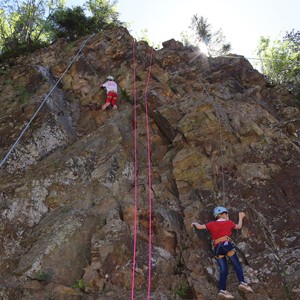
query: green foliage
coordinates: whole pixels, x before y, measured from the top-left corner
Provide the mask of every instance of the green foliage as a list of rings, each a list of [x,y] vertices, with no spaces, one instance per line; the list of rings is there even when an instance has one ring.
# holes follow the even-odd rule
[[[2,75],[6,75],[8,72],[6,68],[4,67],[0,67],[0,77]]]
[[[174,94],[178,94],[178,92],[177,87],[171,84],[169,86],[171,90]]]
[[[62,7],[56,10],[49,18],[50,22],[51,22],[49,28],[52,33],[52,39],[58,38],[65,37],[72,40],[80,36],[82,36],[92,32],[93,26],[91,18],[87,17],[84,12],[83,8],[79,6],[72,8],[64,8]]]
[[[142,31],[141,29],[140,36],[138,38],[139,41],[144,41],[148,43],[149,46],[151,42],[148,36],[148,31],[147,29],[143,29]]]
[[[52,34],[52,38],[57,38],[64,37],[73,40],[78,37],[95,32],[98,32],[106,28],[107,26],[112,24],[115,25],[121,24],[118,20],[118,14],[115,9],[116,1],[111,2],[106,0],[88,0],[83,7],[78,6],[71,8],[60,7],[49,16],[50,23],[48,27],[49,30]],[[85,10],[86,9],[89,16],[86,15]]]
[[[37,49],[48,45],[58,38],[63,37],[70,39],[74,39],[80,36],[100,31],[110,25],[118,25],[122,24],[118,20],[119,15],[116,11],[115,6],[117,2],[116,0],[111,3],[109,0],[89,0],[85,3],[84,8],[79,6],[72,8],[66,8],[63,0],[0,0],[0,51],[1,55],[0,60],[4,60],[27,52],[32,52]],[[86,8],[87,14],[84,13]]]
[[[66,48],[67,51],[71,51],[76,45],[76,43],[74,42],[69,42]]]
[[[32,51],[40,47],[44,46],[47,40],[47,36],[45,30],[47,20],[45,16],[52,11],[54,7],[59,7],[62,0],[55,0],[50,2],[46,0],[29,0],[25,1],[17,0],[0,0],[0,12],[1,16],[0,27],[0,42],[1,52],[10,53],[13,55],[27,52],[28,51]]]
[[[14,83],[15,82],[11,79],[7,79],[4,81],[4,85],[13,85]]]
[[[7,79],[3,81],[3,85],[10,86],[14,87],[13,88],[17,93],[18,99],[19,99],[21,103],[25,103],[29,100],[33,93],[33,92],[28,90],[23,84],[19,82],[15,82],[15,81],[11,79]],[[1,75],[1,70],[0,73]]]
[[[85,287],[85,284],[83,279],[79,279],[79,281],[78,279],[72,287],[73,288],[78,289],[82,291],[84,291]]]
[[[155,43],[151,41],[148,35],[148,29],[145,28],[140,31],[140,35],[137,36],[137,40],[139,41],[143,41],[145,42],[151,47],[155,49],[157,49],[161,48],[161,43],[159,43],[155,44]]]
[[[269,38],[261,37],[259,43],[257,51],[257,56],[261,59],[260,63],[260,67],[263,74],[267,76],[272,83],[281,84],[287,87],[287,89],[294,93],[300,100],[300,31],[296,32],[293,30],[287,34],[280,40],[276,40],[272,42]]]
[[[141,30],[139,35],[137,36],[137,40],[139,41],[143,41],[147,43],[150,46],[154,48],[155,47],[156,47],[153,42],[152,43],[148,35],[148,29],[145,28]]]
[[[183,299],[190,299],[191,293],[191,289],[189,285],[187,284],[189,283],[184,283],[181,287],[175,290],[175,294],[182,298]]]
[[[133,104],[133,100],[130,99],[130,97],[127,92],[126,88],[122,89],[121,87],[121,96],[123,100],[124,98],[124,100]]]
[[[40,281],[46,281],[50,278],[50,274],[48,272],[41,270],[39,271],[38,272],[34,274],[33,279]]]
[[[197,43],[202,43],[207,46],[207,51],[209,56],[215,56],[227,54],[231,49],[231,43],[226,43],[226,39],[223,33],[222,28],[214,32],[212,30],[212,26],[208,22],[203,16],[199,17],[196,13],[192,19],[191,27],[194,31],[196,38]]]
[[[111,0],[89,0],[83,5],[87,8],[89,15],[90,13],[92,17],[91,17],[93,24],[94,31],[98,32],[99,31],[103,29],[109,25],[121,25],[121,22],[118,20],[119,14],[116,10],[116,6],[118,2],[117,0],[113,0],[111,4]]]
[[[18,93],[18,95],[20,99],[20,100],[23,104],[27,102],[31,96],[33,94],[27,90],[23,85],[19,85],[15,87],[17,88],[16,89]]]
[[[200,42],[202,42],[207,45],[209,44],[212,38],[211,24],[208,23],[207,19],[203,19],[205,18],[202,16],[194,15],[192,18],[192,22],[191,26],[195,31],[196,35]]]
[[[63,206],[65,207],[62,207],[61,211],[63,212],[61,213],[68,213],[71,209],[71,208],[67,206]]]
[[[184,46],[189,46],[191,45],[190,38],[187,32],[185,31],[184,31],[180,33],[181,38],[181,42],[182,42]]]

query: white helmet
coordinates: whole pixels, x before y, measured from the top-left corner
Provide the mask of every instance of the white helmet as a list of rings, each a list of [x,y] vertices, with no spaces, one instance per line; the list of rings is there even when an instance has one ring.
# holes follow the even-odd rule
[[[113,76],[108,76],[106,79],[110,81],[113,81],[114,80]]]

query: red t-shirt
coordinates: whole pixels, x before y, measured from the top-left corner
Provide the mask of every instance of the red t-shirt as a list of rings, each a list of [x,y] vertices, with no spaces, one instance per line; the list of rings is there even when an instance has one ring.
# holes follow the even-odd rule
[[[207,229],[209,230],[213,240],[215,240],[219,238],[225,236],[229,236],[229,238],[232,234],[232,228],[233,230],[236,226],[236,225],[233,221],[229,220],[225,221],[212,221],[206,224],[205,224]]]

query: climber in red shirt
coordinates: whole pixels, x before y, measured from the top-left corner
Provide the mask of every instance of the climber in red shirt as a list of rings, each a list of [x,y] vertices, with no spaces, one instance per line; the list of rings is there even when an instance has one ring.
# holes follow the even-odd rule
[[[117,109],[117,105],[116,104],[118,96],[117,89],[118,87],[116,82],[114,82],[114,78],[112,76],[108,76],[105,83],[101,85],[101,87],[106,88],[107,94],[106,103],[102,106],[102,110],[104,110],[109,106],[111,105],[115,111]]]
[[[220,270],[219,290],[218,297],[222,299],[234,299],[233,295],[229,293],[226,289],[226,284],[228,273],[227,257],[229,258],[236,272],[239,282],[239,290],[246,292],[253,292],[250,286],[245,283],[242,267],[241,266],[237,255],[235,251],[235,247],[233,243],[230,238],[233,229],[242,229],[242,221],[245,216],[245,212],[239,212],[239,220],[237,225],[233,221],[229,220],[228,211],[223,207],[216,207],[213,212],[216,219],[215,221],[212,221],[206,224],[192,223],[192,227],[201,230],[205,229],[209,230],[213,240],[214,254],[217,260]]]

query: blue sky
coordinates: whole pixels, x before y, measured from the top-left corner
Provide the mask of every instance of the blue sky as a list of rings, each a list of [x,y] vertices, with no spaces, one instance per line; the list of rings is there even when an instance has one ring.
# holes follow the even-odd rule
[[[231,43],[234,53],[248,57],[256,57],[255,52],[260,36],[265,36],[269,37],[273,40],[282,38],[286,31],[296,30],[300,30],[300,0],[209,0],[205,1],[199,0],[132,0],[118,0],[117,10],[120,14],[119,19],[123,22],[130,23],[129,30],[132,35],[137,38],[142,35],[142,30],[146,29],[149,40],[156,45],[164,41],[174,38],[181,41],[181,32],[191,32],[189,28],[193,15],[197,14],[205,17],[212,26],[212,30],[222,29],[227,41]],[[66,5],[70,7],[84,4],[86,0],[67,0]]]

